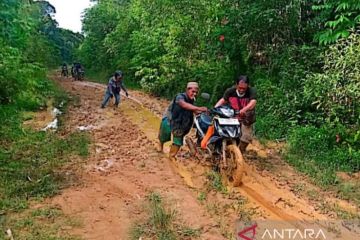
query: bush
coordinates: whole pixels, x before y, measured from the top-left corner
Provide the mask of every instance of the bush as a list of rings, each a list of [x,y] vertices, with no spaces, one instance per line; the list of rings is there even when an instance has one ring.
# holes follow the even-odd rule
[[[358,144],[354,145],[348,140],[355,138],[354,132],[347,130],[343,125],[335,125],[331,123],[326,123],[320,127],[308,126],[296,127],[289,133],[287,159],[292,163],[300,170],[316,178],[317,181],[323,185],[327,185],[336,184],[338,180],[335,173],[339,171],[352,172],[356,172],[360,170],[360,147]]]

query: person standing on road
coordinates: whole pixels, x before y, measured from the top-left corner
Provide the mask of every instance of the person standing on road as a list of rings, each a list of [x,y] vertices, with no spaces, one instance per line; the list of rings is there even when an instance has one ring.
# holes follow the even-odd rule
[[[101,105],[101,108],[105,108],[107,104],[110,99],[111,98],[115,96],[115,107],[119,107],[118,106],[120,102],[120,92],[122,88],[124,90],[127,97],[129,95],[127,90],[123,82],[123,73],[119,70],[114,73],[114,74],[109,80],[108,84],[103,101]]]
[[[64,62],[61,68],[61,76],[69,77],[68,76],[68,70],[66,62],[65,64]]]
[[[245,152],[248,145],[252,140],[252,134],[253,136],[252,127],[255,120],[255,108],[257,100],[256,99],[256,88],[252,87],[249,87],[250,82],[248,77],[240,75],[236,80],[235,86],[230,88],[226,90],[223,97],[216,103],[215,107],[217,107],[226,104],[230,104],[230,106],[238,112],[237,117],[241,123],[241,129],[242,135],[240,139],[239,147],[242,153]]]
[[[197,82],[188,82],[185,93],[180,93],[176,95],[172,102],[167,109],[162,120],[158,137],[159,139],[159,144],[158,151],[162,153],[164,143],[171,140],[171,133],[173,136],[173,142],[170,149],[169,158],[174,161],[176,155],[183,144],[183,140],[185,135],[189,133],[192,127],[193,123],[193,114],[196,113],[206,112],[208,108],[204,107],[199,107],[194,105],[195,98],[199,91],[199,86]]]

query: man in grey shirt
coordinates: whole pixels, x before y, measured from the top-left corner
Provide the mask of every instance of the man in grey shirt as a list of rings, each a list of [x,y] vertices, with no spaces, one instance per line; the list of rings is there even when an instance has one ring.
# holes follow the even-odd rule
[[[103,101],[101,105],[101,108],[105,108],[110,98],[113,98],[111,97],[115,96],[115,105],[117,108],[120,102],[120,92],[122,88],[125,92],[127,97],[128,97],[128,92],[123,82],[123,73],[119,70],[114,73],[114,74],[109,80],[109,81],[105,94]]]

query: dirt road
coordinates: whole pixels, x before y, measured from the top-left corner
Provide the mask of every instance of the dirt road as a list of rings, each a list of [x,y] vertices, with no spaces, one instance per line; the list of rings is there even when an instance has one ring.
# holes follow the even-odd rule
[[[162,112],[167,106],[168,102],[137,91],[130,91],[130,99],[123,97],[119,108],[115,109],[111,106],[101,110],[100,105],[105,87],[100,84],[88,82],[75,82],[54,77],[64,88],[79,99],[78,104],[70,106],[66,120],[66,132],[78,131],[78,127],[84,127],[90,132],[93,144],[90,155],[81,171],[81,185],[66,190],[60,195],[51,200],[50,204],[60,206],[64,213],[82,221],[81,226],[71,229],[72,233],[86,239],[129,239],[129,231],[135,222],[144,218],[144,203],[150,192],[158,192],[178,213],[177,220],[192,228],[199,229],[200,234],[199,239],[234,239],[236,220],[275,220],[279,221],[332,220],[339,218],[334,206],[351,214],[358,214],[358,209],[350,203],[338,199],[320,190],[282,161],[278,154],[279,146],[265,148],[256,142],[250,147],[249,154],[246,154],[247,168],[242,187],[231,189],[215,190],[214,181],[210,174],[211,170],[186,157],[186,149],[182,150],[181,155],[176,162],[170,162],[165,155],[157,153],[155,149],[156,138]]]

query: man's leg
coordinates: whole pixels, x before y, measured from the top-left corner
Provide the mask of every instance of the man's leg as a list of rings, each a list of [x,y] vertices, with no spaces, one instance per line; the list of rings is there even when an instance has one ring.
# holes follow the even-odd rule
[[[170,160],[176,160],[176,155],[180,149],[180,148],[183,144],[184,135],[183,131],[179,130],[175,130],[174,132],[173,130],[173,144],[172,144],[170,149],[169,156]]]
[[[169,121],[167,118],[168,117],[164,117],[161,122],[158,137],[158,144],[157,151],[159,152],[163,152],[163,147],[164,143],[170,141],[171,139],[171,129]]]
[[[107,104],[111,96],[111,94],[107,91],[106,91],[103,101],[101,105],[101,108],[105,108],[105,107]]]
[[[252,133],[253,135],[252,129],[252,125],[248,126],[247,126],[243,124],[241,126],[242,137],[241,135],[239,147],[240,151],[244,154],[249,143],[251,143],[252,139]]]
[[[119,107],[118,106],[120,103],[120,93],[114,93],[115,97],[115,107]]]

